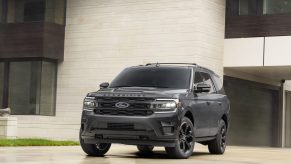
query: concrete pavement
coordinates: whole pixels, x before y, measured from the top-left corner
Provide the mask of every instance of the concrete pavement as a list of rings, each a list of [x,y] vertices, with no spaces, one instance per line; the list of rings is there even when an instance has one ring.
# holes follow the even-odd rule
[[[228,147],[226,153],[223,155],[210,155],[208,152],[207,147],[197,144],[196,145],[194,153],[190,159],[183,160],[169,159],[168,160],[163,148],[154,148],[154,154],[150,157],[140,157],[135,146],[117,145],[113,145],[108,153],[105,157],[89,157],[84,154],[79,146],[69,147],[0,147],[0,163],[3,164],[20,164],[18,163],[27,164],[145,164],[149,163],[166,164],[195,164],[193,163],[202,164],[291,164],[291,149],[269,148],[236,147]]]

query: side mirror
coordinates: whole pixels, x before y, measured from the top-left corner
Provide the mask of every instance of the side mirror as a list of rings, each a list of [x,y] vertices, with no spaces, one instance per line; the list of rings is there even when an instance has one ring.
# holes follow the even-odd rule
[[[109,87],[109,83],[107,82],[103,82],[105,83],[102,83],[99,85],[100,89],[108,88]]]
[[[196,86],[194,91],[197,93],[203,93],[206,92],[204,93],[210,92],[211,88],[212,87],[208,84],[197,84],[197,86]]]

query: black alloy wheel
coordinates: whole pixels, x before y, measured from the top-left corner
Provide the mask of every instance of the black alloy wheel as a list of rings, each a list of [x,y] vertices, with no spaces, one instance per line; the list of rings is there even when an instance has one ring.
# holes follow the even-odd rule
[[[184,117],[179,128],[178,135],[178,139],[176,142],[176,146],[174,147],[167,147],[165,148],[168,155],[172,157],[180,159],[184,159],[188,158],[192,155],[195,143],[194,132],[194,128],[193,124],[189,118],[185,117]]]
[[[227,133],[226,126],[223,126],[221,130],[221,149],[225,150],[226,146],[226,135]]]
[[[224,121],[222,119],[219,124],[219,130],[217,135],[215,139],[211,141],[209,141],[208,146],[209,152],[212,154],[224,154],[225,150],[226,150],[227,136],[227,127]]]
[[[85,143],[83,139],[81,137],[82,129],[80,129],[79,138],[80,143],[81,147],[86,154],[90,156],[104,156],[104,154],[106,154],[109,150],[111,146],[111,143],[103,143],[93,144],[89,144]]]
[[[193,144],[193,129],[191,127],[189,123],[185,122],[181,125],[181,126],[179,134],[179,146],[181,151],[185,153],[189,152],[190,151]]]

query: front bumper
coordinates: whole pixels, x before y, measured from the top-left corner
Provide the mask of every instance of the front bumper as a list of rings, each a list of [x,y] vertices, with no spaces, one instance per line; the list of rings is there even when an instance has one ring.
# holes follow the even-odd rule
[[[163,113],[155,113],[149,116],[126,116],[104,115],[98,115],[91,111],[83,111],[81,125],[81,131],[80,136],[84,141],[84,142],[89,144],[104,143],[118,143],[134,145],[143,145],[166,146],[175,146],[177,138],[177,129],[180,122],[178,111]]]

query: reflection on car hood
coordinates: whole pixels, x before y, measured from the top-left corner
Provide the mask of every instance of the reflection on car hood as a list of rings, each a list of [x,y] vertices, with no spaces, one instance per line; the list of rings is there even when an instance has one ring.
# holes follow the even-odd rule
[[[112,88],[100,89],[99,91],[90,93],[86,96],[101,97],[143,97],[162,98],[178,98],[182,95],[187,93],[187,89],[179,89],[159,88],[141,87],[123,87],[119,88]]]

